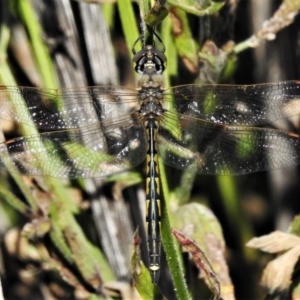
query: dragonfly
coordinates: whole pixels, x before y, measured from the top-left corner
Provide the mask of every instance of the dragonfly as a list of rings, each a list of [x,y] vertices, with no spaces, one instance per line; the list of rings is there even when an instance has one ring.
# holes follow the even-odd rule
[[[147,243],[149,255],[149,268],[153,283],[157,283],[159,277],[161,249],[160,222],[160,189],[158,155],[166,165],[179,169],[191,168],[199,174],[212,175],[240,175],[259,171],[285,168],[300,164],[300,136],[296,133],[288,132],[265,126],[278,120],[300,115],[300,81],[292,81],[252,85],[225,85],[213,84],[209,85],[193,84],[164,88],[162,75],[166,67],[167,60],[163,52],[150,44],[135,53],[133,60],[135,69],[140,75],[137,88],[129,88],[113,86],[98,86],[64,89],[46,89],[27,87],[0,86],[0,119],[34,126],[39,130],[39,134],[17,137],[0,144],[0,168],[8,168],[13,172],[36,176],[51,176],[59,178],[72,178],[104,177],[132,168],[146,161],[146,205]],[[268,158],[271,153],[272,159]]]

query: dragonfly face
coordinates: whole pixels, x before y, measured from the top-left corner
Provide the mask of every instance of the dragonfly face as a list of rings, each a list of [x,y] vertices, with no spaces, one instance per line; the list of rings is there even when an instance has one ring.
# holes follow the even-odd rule
[[[162,74],[165,69],[167,60],[163,52],[160,51],[154,48],[150,45],[148,45],[143,49],[134,55],[133,61],[135,65],[135,69],[137,73],[144,75],[149,75]]]
[[[261,127],[276,120],[293,116],[300,116],[300,81],[295,81],[247,86],[225,85],[186,85],[163,89],[161,75],[167,63],[163,53],[148,45],[134,56],[135,69],[141,76],[137,90],[112,86],[102,86],[57,90],[4,86],[0,87],[0,118],[6,120],[35,126],[41,133],[20,137],[0,144],[0,168],[7,168],[12,172],[18,172],[23,174],[51,176],[60,178],[97,177],[104,177],[138,165],[146,158],[147,170],[146,188],[147,200],[147,227],[150,268],[154,282],[158,279],[160,259],[160,243],[159,173],[157,159],[157,153],[167,165],[181,169],[192,167],[198,174],[208,174],[239,175],[258,171],[283,168],[300,164],[300,139],[298,134]],[[275,158],[271,161],[266,156],[273,152]]]

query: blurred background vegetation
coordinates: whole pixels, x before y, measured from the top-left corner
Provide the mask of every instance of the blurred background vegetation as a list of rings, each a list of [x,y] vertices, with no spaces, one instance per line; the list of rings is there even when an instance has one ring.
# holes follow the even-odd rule
[[[2,263],[0,270],[5,299],[98,299],[105,296],[120,299],[139,299],[139,295],[131,289],[132,272],[130,264],[134,230],[139,226],[141,239],[145,241],[144,224],[144,204],[143,165],[132,171],[101,179],[58,180],[54,178],[22,176],[1,170],[0,175]],[[138,3],[127,0],[110,1],[34,0],[2,0],[0,6],[0,85],[32,86],[43,88],[66,88],[93,85],[118,85],[135,88],[136,80],[131,61],[132,55],[131,49],[139,34],[140,12]],[[165,45],[168,65],[165,75],[165,86],[195,83],[219,83],[250,84],[299,79],[300,25],[298,1],[229,0],[225,1],[172,1],[167,6],[170,13],[156,29]],[[170,218],[176,228],[184,226],[178,223],[178,207],[191,203],[198,203],[192,211],[184,210],[198,231],[215,233],[220,245],[213,251],[202,236],[196,240],[206,253],[218,276],[223,299],[257,299],[277,290],[270,298],[287,299],[293,293],[296,298],[297,270],[292,279],[283,289],[276,286],[261,287],[259,283],[264,268],[273,257],[244,246],[252,237],[259,236],[278,230],[287,231],[299,209],[299,167],[289,169],[258,173],[235,177],[202,176],[163,167],[164,195],[168,203]],[[204,283],[199,284],[199,272],[185,254],[183,258],[189,290],[193,299],[207,299],[211,294]],[[161,279],[158,285],[162,294],[169,299],[179,298],[170,278],[167,266],[164,262]],[[3,140],[22,135],[34,134],[34,129],[2,121]],[[263,22],[271,19],[276,11],[277,19],[269,24],[270,32],[262,31]],[[285,130],[298,131],[298,120],[292,124],[283,124]],[[144,299],[160,298],[159,292],[153,289]],[[146,260],[146,243],[141,242],[142,258]],[[226,260],[219,261],[214,258],[220,251]],[[223,253],[223,242],[220,227],[223,231],[226,248]],[[255,34],[256,39],[248,39]],[[145,289],[152,290],[149,284]]]

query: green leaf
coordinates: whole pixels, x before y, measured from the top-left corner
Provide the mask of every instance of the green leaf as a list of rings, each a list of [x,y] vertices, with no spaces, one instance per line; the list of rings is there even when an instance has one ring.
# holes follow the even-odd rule
[[[128,45],[133,46],[135,42],[138,38],[139,36],[139,32],[138,27],[136,22],[136,18],[135,18],[131,0],[124,0],[120,1],[117,1],[118,8],[125,37],[126,43]],[[130,51],[130,53],[132,59],[133,55]]]
[[[177,50],[178,54],[181,58],[186,66],[191,72],[196,73],[198,70],[198,47],[192,36],[191,30],[188,21],[186,13],[183,9],[174,6],[170,8],[170,16],[172,20],[173,27],[173,31],[175,35],[175,43]]]
[[[133,278],[134,285],[139,293],[142,299],[146,300],[150,300],[155,299],[155,295],[158,292],[156,287],[152,282],[151,277],[149,271],[143,263],[141,259],[140,252],[140,247],[141,239],[140,239],[138,230],[136,230],[136,231],[133,238],[133,249],[131,257],[131,267]]]
[[[56,87],[57,83],[56,79],[54,75],[55,74],[49,51],[43,39],[42,30],[40,26],[40,22],[37,17],[33,9],[30,1],[27,0],[17,1],[19,7],[18,7],[20,15],[24,23],[27,28],[31,41],[32,48],[39,71],[43,79],[44,86],[49,88]]]
[[[199,16],[210,15],[218,12],[223,6],[225,2],[206,1],[200,0],[201,1],[189,0],[168,0],[169,5],[170,4],[178,7],[189,13]]]

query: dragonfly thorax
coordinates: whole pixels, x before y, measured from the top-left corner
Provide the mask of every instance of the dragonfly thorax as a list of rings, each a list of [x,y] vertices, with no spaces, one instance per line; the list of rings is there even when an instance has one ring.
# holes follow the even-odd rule
[[[144,91],[153,90],[155,90],[151,93],[159,92],[162,93],[163,81],[163,79],[161,75],[159,74],[147,75],[149,74],[144,74],[143,76],[142,74],[138,81],[138,88],[141,92],[145,94]],[[150,92],[146,92],[147,94]]]
[[[139,112],[144,119],[151,118],[157,119],[163,114],[164,110],[162,107],[161,103],[157,99],[155,100],[151,100],[147,99],[145,100],[144,100],[141,106],[141,108]]]

